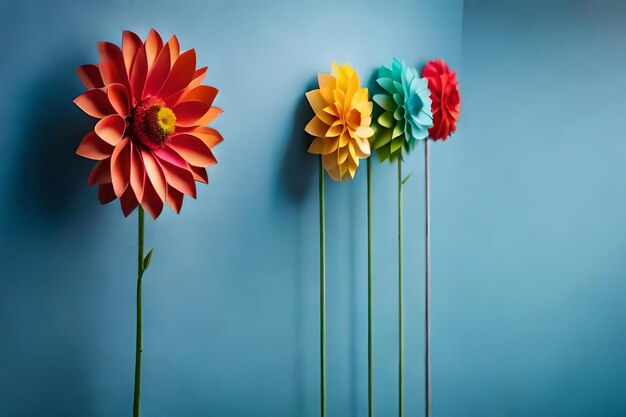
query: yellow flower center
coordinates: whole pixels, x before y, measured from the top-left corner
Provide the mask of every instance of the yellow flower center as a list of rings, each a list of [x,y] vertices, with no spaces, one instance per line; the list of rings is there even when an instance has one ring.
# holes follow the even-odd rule
[[[176,116],[170,108],[166,107],[160,107],[157,113],[157,124],[158,128],[164,136],[169,136],[174,132],[176,120]]]
[[[153,149],[164,146],[171,135],[175,133],[176,119],[175,113],[169,108],[165,106],[165,102],[159,98],[154,97],[150,97],[138,105],[134,110],[131,120],[131,136],[136,140]]]

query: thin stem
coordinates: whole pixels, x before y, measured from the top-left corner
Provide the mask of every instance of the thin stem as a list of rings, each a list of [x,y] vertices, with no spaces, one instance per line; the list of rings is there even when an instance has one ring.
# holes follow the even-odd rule
[[[402,261],[402,162],[401,157],[398,160],[398,269],[399,273],[398,278],[398,304],[399,326],[399,416],[403,417],[403,284]]]
[[[319,176],[319,193],[320,215],[320,368],[321,376],[320,380],[321,408],[321,416],[326,417],[326,354],[325,341],[326,337],[325,324],[326,315],[325,286],[325,219],[324,196],[324,170],[321,157],[320,155]]]
[[[371,158],[367,158],[367,217],[368,239],[368,416],[373,417],[373,322],[372,299],[372,233],[371,210]]]
[[[138,212],[138,272],[137,287],[137,302],[136,346],[135,376],[134,385],[133,417],[139,417],[140,413],[141,369],[141,356],[143,348],[142,321],[142,285],[144,250],[144,209],[139,205]]]
[[[426,416],[431,417],[432,412],[431,395],[431,380],[430,357],[430,190],[429,155],[429,142],[427,138],[425,141],[425,267],[426,271],[425,284],[425,390]]]

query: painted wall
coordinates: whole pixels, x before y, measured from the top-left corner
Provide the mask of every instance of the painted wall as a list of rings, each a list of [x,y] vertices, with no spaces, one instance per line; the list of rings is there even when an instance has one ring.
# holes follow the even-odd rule
[[[416,66],[433,57],[445,57],[461,74],[463,106],[459,133],[448,142],[432,145],[433,397],[436,417],[569,416],[618,416],[626,414],[624,347],[626,343],[624,228],[626,147],[621,128],[626,84],[626,6],[617,0],[531,0],[343,1],[146,1],[22,2],[6,5],[0,19],[0,78],[2,82],[0,148],[0,416],[122,416],[131,413],[134,351],[136,214],[125,220],[116,204],[100,207],[94,190],[84,186],[91,164],[72,153],[93,122],[70,102],[82,89],[73,68],[96,59],[96,41],[120,41],[123,28],[145,34],[154,25],[165,37],[176,32],[184,48],[196,47],[200,63],[209,66],[208,81],[222,90],[216,102],[226,110],[215,124],[227,139],[215,150],[220,163],[209,170],[210,185],[199,189],[198,201],[186,200],[180,217],[168,212],[147,225],[147,245],[156,251],[144,285],[144,339],[143,408],[145,416],[318,416],[318,212],[316,159],[304,153],[308,139],[301,129],[312,114],[302,94],[314,85],[316,73],[328,71],[331,60],[349,61],[369,84],[376,67],[396,54]],[[363,416],[366,411],[366,286],[365,173],[363,168],[351,184],[327,183],[328,269],[328,416]],[[374,170],[376,413],[384,417],[397,415],[397,321],[395,167],[375,163]],[[419,147],[406,161],[406,172],[413,172],[405,192],[406,415],[420,415],[423,408],[423,223],[423,147]]]
[[[626,3],[618,1],[521,1],[467,0],[464,6],[463,35],[463,136],[435,155],[433,180],[434,322],[434,385],[438,416],[621,416],[626,414],[626,360],[623,355],[626,341],[626,258],[623,251],[626,246],[626,193],[624,188],[626,144],[622,127],[626,106],[624,99],[626,88]]]
[[[168,212],[147,225],[146,245],[156,247],[151,266],[144,279],[143,411],[145,416],[318,416],[318,232],[317,159],[304,153],[309,140],[302,130],[311,113],[303,94],[314,85],[316,73],[329,71],[331,60],[349,61],[368,83],[377,67],[397,54],[415,66],[440,55],[460,69],[463,1],[199,1],[78,1],[36,2],[27,0],[4,5],[0,20],[0,78],[2,82],[0,156],[0,416],[119,416],[131,414],[135,328],[136,214],[125,220],[116,204],[99,207],[96,190],[85,186],[91,163],[74,156],[74,149],[93,123],[71,101],[83,90],[73,71],[80,64],[97,61],[96,41],[120,42],[122,29],[131,29],[145,36],[152,25],[167,37],[176,32],[184,48],[196,47],[199,63],[209,66],[208,82],[222,89],[216,103],[226,111],[215,123],[227,140],[215,150],[220,164],[210,169],[210,186],[200,188],[197,201],[186,200],[180,217]],[[328,416],[362,416],[366,410],[366,293],[365,170],[361,170],[352,184],[328,184]],[[396,307],[395,166],[375,165],[376,410],[380,416],[396,414]],[[407,415],[422,410],[422,226],[421,154],[419,150],[407,160],[407,171],[414,170],[405,199],[406,237]],[[432,224],[437,231],[434,271],[437,275],[434,343],[440,354],[434,358],[438,371],[436,400],[446,400],[449,345],[458,335],[442,330],[457,310],[446,301],[448,246],[465,233],[450,226],[445,202],[455,198],[446,170],[468,135],[462,132],[454,143],[434,147],[434,203],[439,214]]]

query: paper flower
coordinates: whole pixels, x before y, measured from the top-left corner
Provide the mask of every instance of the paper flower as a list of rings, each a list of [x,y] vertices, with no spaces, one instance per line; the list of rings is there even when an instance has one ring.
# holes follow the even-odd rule
[[[119,198],[124,215],[128,216],[139,204],[155,219],[159,216],[166,202],[177,214],[181,208],[184,195],[196,197],[195,181],[208,183],[206,167],[217,163],[211,149],[224,139],[216,130],[205,126],[223,112],[212,104],[218,92],[216,88],[200,84],[205,76],[207,67],[196,69],[196,55],[193,49],[180,53],[178,40],[174,35],[165,45],[157,32],[152,29],[144,43],[132,31],[123,32],[122,48],[107,42],[98,43],[100,61],[98,65],[83,65],[77,69],[78,76],[88,90],[73,101],[88,115],[99,119],[93,131],[86,135],[76,151],[79,156],[98,161],[88,179],[88,185],[99,184],[99,201],[104,204]]]
[[[460,101],[459,84],[456,78],[456,73],[449,68],[445,61],[441,60],[434,60],[428,62],[424,68],[422,76],[428,79],[429,88],[431,92],[433,119],[434,125],[429,131],[430,137],[434,140],[444,140],[452,134],[456,129],[456,122],[460,113]]]
[[[379,77],[376,82],[383,88],[383,93],[374,95],[373,100],[382,108],[382,113],[377,120],[379,127],[373,145],[381,162],[387,159],[394,160],[402,157],[403,146],[408,153],[418,141],[427,138],[429,129],[432,125],[431,100],[427,80],[419,77],[417,70],[407,67],[404,62],[394,57],[390,66],[382,66],[379,70]]]
[[[331,74],[318,74],[319,89],[307,92],[306,96],[315,114],[311,121],[305,126],[305,131],[315,137],[307,152],[322,155],[322,163],[331,178],[340,181],[353,179],[360,159],[369,157],[371,153],[369,139],[374,133],[370,126],[371,122],[372,102],[368,101],[368,88],[360,88],[359,77],[351,66],[345,63],[342,67],[333,62]]]

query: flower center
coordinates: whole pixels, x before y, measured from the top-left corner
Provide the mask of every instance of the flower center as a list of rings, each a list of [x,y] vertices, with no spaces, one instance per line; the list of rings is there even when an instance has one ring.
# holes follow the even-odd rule
[[[159,147],[163,147],[168,139],[175,132],[176,117],[174,113],[170,108],[166,107],[164,101],[155,97],[151,97],[141,102],[135,109],[131,121],[131,127],[132,137],[150,148],[155,149]]]

